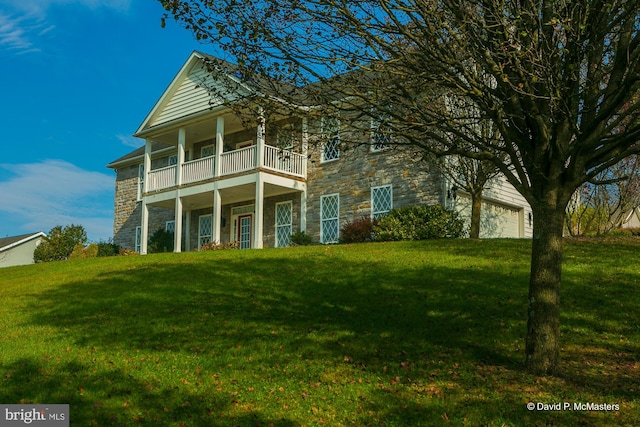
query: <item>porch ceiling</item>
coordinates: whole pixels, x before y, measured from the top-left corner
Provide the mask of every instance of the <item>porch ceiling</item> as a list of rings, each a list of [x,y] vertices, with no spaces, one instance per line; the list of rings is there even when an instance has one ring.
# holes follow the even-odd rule
[[[250,184],[241,185],[220,190],[222,205],[226,205],[255,200],[255,183],[248,183]],[[183,210],[192,210],[208,208],[213,206],[213,192],[205,192],[183,197]],[[294,190],[268,183],[265,183],[264,198],[297,192]],[[170,209],[175,209],[175,199],[170,199],[153,204],[158,206]]]
[[[187,143],[190,144],[201,141],[215,138],[216,132],[216,128],[217,116],[213,116],[200,121],[185,125]],[[176,145],[177,147],[178,139],[178,127],[167,130],[151,137],[155,141]],[[228,134],[243,130],[242,122],[239,118],[231,114],[224,115],[225,121],[225,134]]]

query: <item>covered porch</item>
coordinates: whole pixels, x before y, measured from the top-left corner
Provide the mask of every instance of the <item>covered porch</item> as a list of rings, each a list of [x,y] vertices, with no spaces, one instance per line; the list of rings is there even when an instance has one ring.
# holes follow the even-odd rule
[[[141,234],[141,254],[147,254],[149,207],[154,206],[174,210],[174,252],[197,250],[203,245],[210,242],[237,242],[241,249],[264,248],[266,239],[265,229],[269,230],[270,246],[288,246],[292,232],[306,231],[306,200],[307,194],[305,182],[259,171],[254,173],[185,188],[179,188],[166,192],[146,196],[143,203]]]

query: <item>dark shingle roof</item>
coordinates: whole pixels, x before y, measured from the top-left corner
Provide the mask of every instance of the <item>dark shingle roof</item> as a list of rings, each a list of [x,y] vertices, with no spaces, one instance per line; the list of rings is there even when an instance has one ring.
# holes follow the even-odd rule
[[[23,240],[27,239],[31,237],[35,237],[41,233],[39,232],[37,233],[32,233],[15,236],[9,237],[0,238],[0,251],[6,250],[5,249],[5,248]]]
[[[126,161],[135,159],[144,155],[145,147],[143,146],[113,161],[106,166],[109,168],[116,168],[118,164],[126,162]],[[175,148],[175,145],[170,144],[161,142],[157,142],[153,141],[152,144],[152,153],[165,149],[171,148]]]

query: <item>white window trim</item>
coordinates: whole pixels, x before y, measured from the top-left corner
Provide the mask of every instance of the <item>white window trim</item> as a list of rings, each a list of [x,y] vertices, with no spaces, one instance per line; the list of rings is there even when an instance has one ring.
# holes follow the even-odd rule
[[[141,250],[141,244],[142,228],[141,226],[137,226],[135,230],[134,250],[134,251],[139,253]]]
[[[175,233],[175,220],[170,220],[172,221],[166,221],[165,226],[165,231]],[[171,231],[170,229],[171,227]]]
[[[339,221],[340,215],[340,197],[339,193],[334,193],[332,194],[324,195],[320,197],[320,239],[322,244],[338,243],[339,239],[340,231],[340,225]],[[337,217],[325,218],[323,216],[323,200],[330,197],[337,197]],[[335,240],[327,241],[325,240],[324,231],[324,222],[329,220],[333,220],[337,221],[337,235]]]
[[[386,185],[371,187],[371,219],[375,219],[378,214],[382,215],[387,213],[393,209],[393,188],[391,184]],[[391,205],[388,210],[376,210],[374,204],[374,191],[383,188],[389,188],[390,192],[390,197]]]
[[[279,240],[279,229],[283,227],[289,227],[289,241],[291,236],[293,228],[293,216],[292,201],[287,201],[283,202],[275,203],[275,247],[285,247],[278,245]],[[287,224],[278,224],[278,217],[277,213],[278,211],[278,207],[283,205],[289,205],[289,216],[290,222]]]
[[[340,128],[341,124],[340,119],[335,118],[323,117],[321,125],[322,129],[321,131],[323,138],[326,137],[328,139],[322,144],[321,157],[321,163],[326,163],[339,160],[341,156],[340,148],[341,139],[341,135]],[[337,138],[336,151],[337,153],[335,157],[328,159],[325,156],[325,149],[329,140],[333,140]],[[335,122],[331,124],[336,127],[327,130],[328,125],[326,121],[335,120]],[[328,135],[336,135],[334,136],[328,137]]]
[[[202,237],[209,237],[209,242],[211,242],[213,238],[213,229],[210,230],[212,234],[204,235],[202,233],[201,222],[201,218],[206,217],[210,217],[211,219],[211,227],[213,227],[213,221],[212,223],[213,218],[212,214],[207,214],[203,215],[198,216],[198,249],[199,251],[202,245]]]
[[[381,148],[376,148],[375,136],[378,131],[379,127],[382,125],[382,121],[371,119],[370,146],[370,152],[374,153],[378,153],[387,150],[391,147],[392,135],[386,135],[389,142],[383,144]]]
[[[142,200],[142,196],[144,189],[144,163],[142,163],[138,165],[138,168],[137,197],[137,201],[138,201]]]
[[[200,156],[201,158],[213,156],[215,153],[215,148],[214,144],[210,144],[208,145],[202,146],[200,152]],[[212,154],[208,156],[204,156],[203,153],[205,149],[210,148],[211,148]]]

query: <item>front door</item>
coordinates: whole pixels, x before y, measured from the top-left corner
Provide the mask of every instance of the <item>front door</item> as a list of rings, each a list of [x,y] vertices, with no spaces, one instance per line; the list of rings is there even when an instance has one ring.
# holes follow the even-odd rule
[[[251,248],[252,232],[252,217],[251,213],[246,215],[242,215],[238,217],[238,232],[237,239],[239,243],[239,249],[246,249]]]

